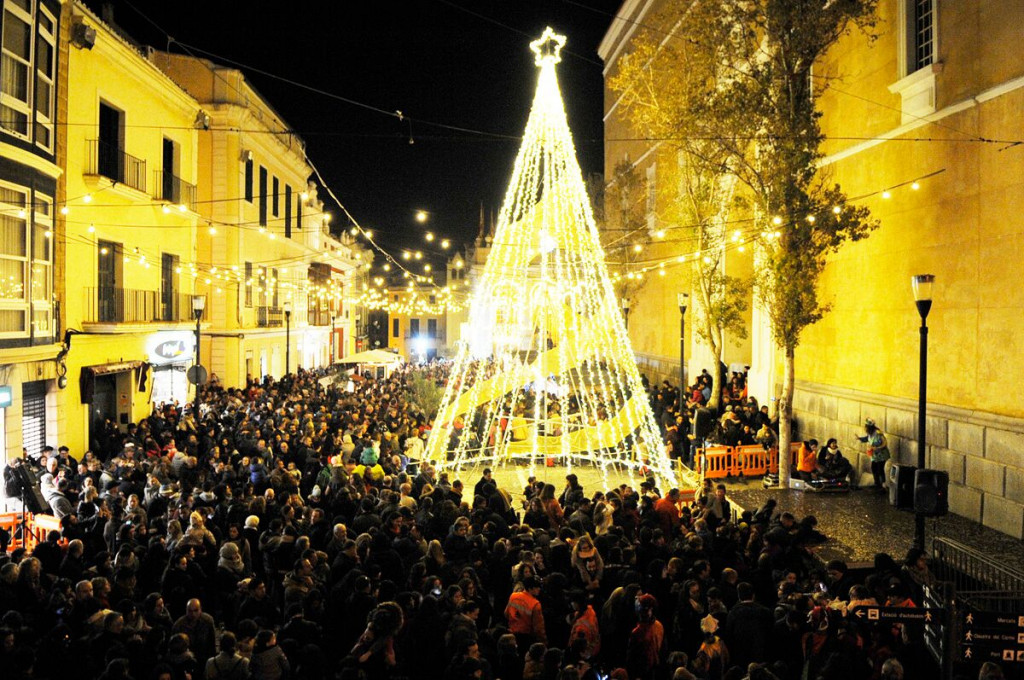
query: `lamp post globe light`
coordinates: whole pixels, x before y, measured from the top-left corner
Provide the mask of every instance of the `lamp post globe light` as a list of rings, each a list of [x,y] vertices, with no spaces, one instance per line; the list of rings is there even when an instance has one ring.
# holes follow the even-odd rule
[[[684,404],[684,393],[686,388],[685,367],[685,313],[687,308],[689,295],[686,293],[677,293],[677,301],[680,312],[680,372],[679,377],[680,381],[678,401],[678,411],[682,415]]]
[[[917,453],[917,468],[922,471],[926,465],[926,409],[928,357],[927,352],[928,329],[926,321],[932,305],[932,290],[935,277],[930,274],[912,276],[912,286],[915,302],[921,319],[920,332],[919,393]],[[925,517],[921,512],[915,511],[915,523],[914,546],[923,550],[925,542]]]
[[[328,369],[334,365],[336,359],[335,340],[335,314],[331,313],[330,317],[331,323],[330,348],[330,359],[328,365]]]
[[[287,376],[290,372],[290,333],[291,305],[291,301],[285,301],[283,306],[286,324],[286,366],[285,375]]]
[[[194,417],[198,425],[200,416],[201,394],[200,373],[199,369],[200,365],[201,320],[205,309],[206,297],[203,295],[192,295],[191,302],[193,314],[196,321],[195,336],[195,347],[196,385]]]

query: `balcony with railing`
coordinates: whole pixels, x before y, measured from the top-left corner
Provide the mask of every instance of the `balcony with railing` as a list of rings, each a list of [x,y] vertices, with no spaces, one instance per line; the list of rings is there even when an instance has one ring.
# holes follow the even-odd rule
[[[327,326],[331,324],[331,316],[330,311],[325,309],[319,310],[310,307],[307,312],[307,321],[310,326]]]
[[[142,290],[100,286],[102,287],[86,288],[84,323],[138,323],[183,322],[192,321],[192,295],[173,291]]]
[[[279,327],[283,326],[284,322],[284,314],[282,308],[269,306],[256,306],[257,320],[257,326],[262,328]]]
[[[133,189],[146,192],[146,161],[132,156],[116,145],[94,139],[88,141],[87,157],[88,163],[86,174],[106,177],[116,184],[122,184]]]
[[[196,207],[196,196],[197,190],[196,186],[169,172],[162,170],[154,170],[154,186],[155,192],[154,197],[160,200],[168,201],[176,206],[184,206],[195,213]]]

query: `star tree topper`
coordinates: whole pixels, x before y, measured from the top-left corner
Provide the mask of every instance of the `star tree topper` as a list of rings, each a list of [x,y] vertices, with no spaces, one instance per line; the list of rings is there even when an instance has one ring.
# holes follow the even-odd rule
[[[530,48],[535,54],[535,65],[542,66],[546,63],[556,64],[561,61],[560,52],[564,46],[566,41],[566,36],[557,34],[553,30],[550,26],[545,29],[540,38],[530,43]]]

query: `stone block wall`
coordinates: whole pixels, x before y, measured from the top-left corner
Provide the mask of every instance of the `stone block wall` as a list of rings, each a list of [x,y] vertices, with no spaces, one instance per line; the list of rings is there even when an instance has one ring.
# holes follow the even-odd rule
[[[948,472],[950,480],[949,503],[951,511],[1019,539],[1024,537],[1024,420],[929,403],[926,418],[926,466]],[[864,419],[871,418],[885,432],[895,463],[917,465],[917,401],[798,381],[794,395],[794,411],[801,438],[815,438],[823,443],[830,437],[837,437],[841,449],[861,472],[870,471],[870,462],[864,452],[866,447],[855,439],[862,435]]]

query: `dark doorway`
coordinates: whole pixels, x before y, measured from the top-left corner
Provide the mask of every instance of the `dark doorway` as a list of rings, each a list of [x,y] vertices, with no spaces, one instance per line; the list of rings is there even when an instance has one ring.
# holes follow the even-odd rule
[[[96,376],[94,386],[93,399],[90,406],[91,411],[90,426],[90,446],[99,457],[104,458],[108,452],[111,435],[117,431],[116,374]]]
[[[98,155],[97,159],[99,174],[119,182],[124,182],[124,161],[122,151],[122,113],[113,107],[101,102],[99,113],[99,126]]]

